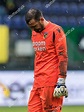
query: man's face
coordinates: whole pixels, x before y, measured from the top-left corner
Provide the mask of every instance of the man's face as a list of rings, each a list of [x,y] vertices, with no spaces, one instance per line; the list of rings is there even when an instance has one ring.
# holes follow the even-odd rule
[[[44,26],[43,21],[39,20],[40,21],[36,21],[35,19],[34,19],[30,20],[30,21],[28,25],[31,29],[32,30],[33,30],[38,33],[42,32],[44,30]]]

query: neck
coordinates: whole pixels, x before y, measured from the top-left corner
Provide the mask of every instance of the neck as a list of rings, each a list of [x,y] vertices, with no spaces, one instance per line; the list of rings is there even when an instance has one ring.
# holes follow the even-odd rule
[[[49,22],[45,20],[44,21],[44,29],[46,27]]]

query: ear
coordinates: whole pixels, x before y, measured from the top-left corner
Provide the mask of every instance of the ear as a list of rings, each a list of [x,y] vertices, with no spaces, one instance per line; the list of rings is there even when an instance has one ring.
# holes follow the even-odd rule
[[[43,22],[44,20],[43,16],[42,18],[41,16],[40,21]]]

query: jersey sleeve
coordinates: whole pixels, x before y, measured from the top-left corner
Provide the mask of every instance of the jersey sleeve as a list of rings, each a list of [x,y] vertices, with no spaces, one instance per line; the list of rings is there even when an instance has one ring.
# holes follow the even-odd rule
[[[58,65],[59,63],[58,68],[59,77],[62,78],[66,78],[67,68],[68,61],[67,48],[66,37],[64,32],[62,28],[60,27],[56,29],[55,32],[55,47],[58,58],[59,62]]]

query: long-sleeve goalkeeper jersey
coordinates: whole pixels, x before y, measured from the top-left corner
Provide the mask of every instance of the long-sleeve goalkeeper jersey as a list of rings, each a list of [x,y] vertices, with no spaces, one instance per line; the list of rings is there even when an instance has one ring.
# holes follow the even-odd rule
[[[60,76],[61,77],[65,78],[66,77],[67,67],[68,58],[67,53],[66,37],[64,33],[64,32],[61,27],[51,22],[49,22],[47,26],[45,28],[41,33],[37,33],[34,31],[32,31],[32,37],[33,47],[35,51],[35,55],[34,68],[34,85],[38,87],[49,86],[57,85],[56,84],[57,80]]]

